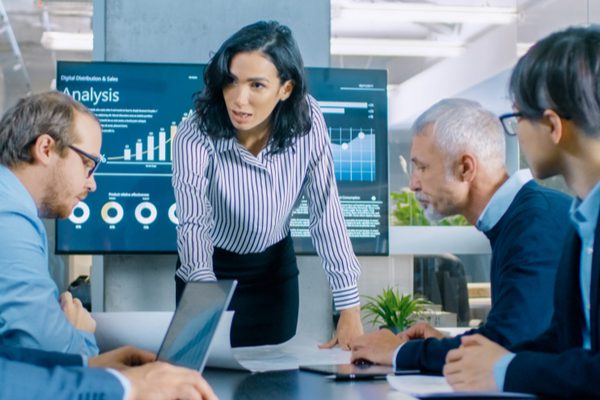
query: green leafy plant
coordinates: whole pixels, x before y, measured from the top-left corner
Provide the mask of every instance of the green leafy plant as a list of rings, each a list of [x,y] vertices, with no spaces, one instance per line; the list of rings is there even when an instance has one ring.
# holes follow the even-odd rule
[[[424,311],[426,305],[431,303],[424,298],[401,294],[398,289],[388,287],[383,290],[381,294],[374,297],[370,296],[363,296],[368,302],[361,307],[365,312],[366,317],[373,326],[383,326],[390,329],[396,333],[404,330],[415,322],[418,315]]]
[[[450,216],[442,219],[435,225],[442,226],[466,226],[470,225],[469,223],[464,216],[460,215],[453,215],[455,216]]]
[[[412,226],[429,226],[431,224],[424,215],[424,211],[417,199],[414,192],[407,188],[405,188],[400,192],[390,192],[391,199],[395,202],[395,206],[391,211],[397,225]],[[443,219],[436,224],[440,226],[465,226],[469,224],[465,217],[461,215],[455,215]]]
[[[392,212],[399,225],[418,226],[425,225],[429,225],[429,222],[425,216],[422,208],[416,198],[414,193],[408,189],[406,188],[400,192],[391,192],[390,195],[392,200],[396,202]]]

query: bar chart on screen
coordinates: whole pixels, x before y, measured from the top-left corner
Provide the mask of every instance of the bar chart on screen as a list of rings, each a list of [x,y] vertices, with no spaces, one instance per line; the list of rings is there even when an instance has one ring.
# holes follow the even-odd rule
[[[138,166],[142,165],[147,169],[159,166],[164,166],[171,168],[173,156],[173,142],[177,133],[177,126],[191,115],[192,109],[182,114],[180,121],[173,121],[166,127],[160,126],[157,132],[152,131],[142,132],[135,140],[135,142],[131,141],[131,135],[124,136],[125,140],[122,146],[122,150],[119,154],[117,147],[117,152],[113,155],[106,155],[106,163],[108,167],[105,172],[111,172],[113,167],[120,166],[124,167],[129,166]],[[128,173],[122,172],[126,175]]]

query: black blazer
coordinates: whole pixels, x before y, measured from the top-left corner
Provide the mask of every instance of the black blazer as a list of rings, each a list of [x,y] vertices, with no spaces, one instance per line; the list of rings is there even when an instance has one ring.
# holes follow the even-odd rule
[[[583,350],[582,328],[584,323],[583,305],[581,299],[580,281],[579,277],[580,267],[581,240],[572,225],[569,229],[555,287],[554,306],[555,310],[551,325],[547,331],[534,340],[513,346],[510,350],[517,353],[508,367],[503,390],[533,393],[548,396],[579,398],[591,397],[600,398],[600,356],[599,352],[600,338],[599,324],[600,314],[600,221],[596,228],[592,264],[590,304],[590,324],[591,350]]]

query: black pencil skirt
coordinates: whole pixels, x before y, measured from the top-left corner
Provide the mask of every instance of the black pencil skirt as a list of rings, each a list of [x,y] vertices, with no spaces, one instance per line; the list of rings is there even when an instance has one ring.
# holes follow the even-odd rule
[[[289,236],[260,253],[238,254],[218,248],[213,249],[213,268],[217,279],[237,279],[238,284],[229,307],[235,313],[231,330],[231,343],[232,347],[265,345],[282,343],[293,337],[296,332],[299,302],[298,271],[292,238]],[[179,302],[185,283],[180,277],[176,276],[176,301]],[[179,258],[176,266],[180,266]]]

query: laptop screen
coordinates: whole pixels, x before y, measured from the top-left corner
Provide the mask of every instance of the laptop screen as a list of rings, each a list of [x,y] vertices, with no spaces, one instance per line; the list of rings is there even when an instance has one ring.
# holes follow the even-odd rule
[[[161,346],[157,356],[157,359],[193,369],[202,371],[206,362],[211,343],[219,322],[231,299],[237,282],[229,280],[223,280],[215,282],[190,282],[186,286]]]

